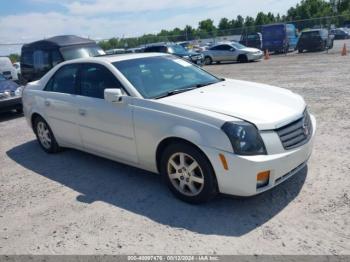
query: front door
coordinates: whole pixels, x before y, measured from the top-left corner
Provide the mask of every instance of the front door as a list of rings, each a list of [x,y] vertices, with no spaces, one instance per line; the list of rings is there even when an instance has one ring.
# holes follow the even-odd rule
[[[79,119],[78,123],[84,147],[90,151],[106,155],[129,162],[136,163],[137,157],[132,117],[133,114],[131,104],[133,98],[128,96],[124,97],[122,102],[118,103],[111,103],[104,100],[104,90],[112,88],[123,88],[120,83],[112,73],[103,65],[91,63],[92,64],[84,64],[81,69],[81,78],[80,91],[77,97],[77,103],[79,114]]]

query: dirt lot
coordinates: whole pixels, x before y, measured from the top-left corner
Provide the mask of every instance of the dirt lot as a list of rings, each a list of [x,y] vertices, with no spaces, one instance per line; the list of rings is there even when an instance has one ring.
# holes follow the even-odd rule
[[[68,150],[56,155],[47,155],[40,149],[23,117],[6,114],[0,116],[0,254],[166,254],[323,254],[350,254],[350,56],[340,57],[341,40],[330,53],[290,54],[286,56],[272,56],[271,60],[256,63],[215,65],[206,67],[209,71],[223,76],[266,83],[287,88],[304,96],[318,120],[318,131],[313,155],[307,169],[271,191],[255,197],[246,199],[235,199],[220,197],[204,206],[190,206],[175,199],[162,184],[158,176],[149,173],[74,150]]]

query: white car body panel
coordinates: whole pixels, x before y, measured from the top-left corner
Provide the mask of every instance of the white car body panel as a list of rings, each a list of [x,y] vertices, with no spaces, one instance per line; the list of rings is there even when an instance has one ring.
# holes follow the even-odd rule
[[[273,187],[293,175],[292,170],[305,164],[311,154],[316,125],[315,119],[311,116],[313,127],[313,135],[307,143],[293,150],[285,150],[277,134],[274,130],[300,118],[305,110],[306,104],[301,97],[287,90],[266,85],[228,79],[224,82],[157,100],[143,98],[131,84],[111,63],[120,60],[157,56],[161,54],[131,54],[107,57],[79,59],[63,63],[48,72],[41,80],[28,84],[23,92],[23,108],[30,126],[33,114],[39,114],[49,123],[59,145],[74,148],[154,172],[158,173],[157,160],[157,149],[161,142],[170,138],[178,138],[188,141],[202,150],[212,165],[216,175],[220,192],[233,195],[250,196],[260,193]],[[111,103],[104,100],[74,95],[67,95],[43,91],[45,85],[58,69],[66,64],[96,62],[107,67],[122,84],[130,95],[123,97],[123,103]],[[229,121],[241,121],[242,119],[252,123],[259,129],[267,151],[267,155],[253,156],[241,156],[234,154],[230,141],[221,128],[223,124]],[[271,183],[262,189],[256,189],[256,173],[271,170]],[[224,170],[218,154],[225,154],[230,170]],[[50,109],[46,109],[48,101]]]

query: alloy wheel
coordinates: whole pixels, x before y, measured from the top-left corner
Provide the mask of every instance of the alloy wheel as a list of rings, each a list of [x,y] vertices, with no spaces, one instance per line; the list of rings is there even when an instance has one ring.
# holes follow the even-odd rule
[[[51,139],[50,132],[48,127],[45,122],[39,121],[37,124],[37,132],[39,139],[40,142],[42,146],[46,149],[50,149],[51,147],[52,140]]]
[[[200,166],[196,160],[188,154],[179,152],[174,154],[169,158],[167,166],[167,172],[171,182],[176,189],[178,191],[182,194],[188,196],[195,196],[201,193],[204,186],[204,175],[202,170]]]

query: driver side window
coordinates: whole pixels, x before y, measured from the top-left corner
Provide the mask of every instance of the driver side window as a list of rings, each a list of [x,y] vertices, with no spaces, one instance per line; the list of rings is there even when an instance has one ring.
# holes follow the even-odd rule
[[[223,45],[221,50],[226,51],[230,51],[233,47],[229,45]]]
[[[101,65],[97,64],[86,64],[82,66],[81,72],[81,76],[80,95],[83,96],[91,97],[95,98],[104,99],[104,90],[107,89],[119,88],[121,89],[123,88],[121,84],[117,79],[108,69]]]

